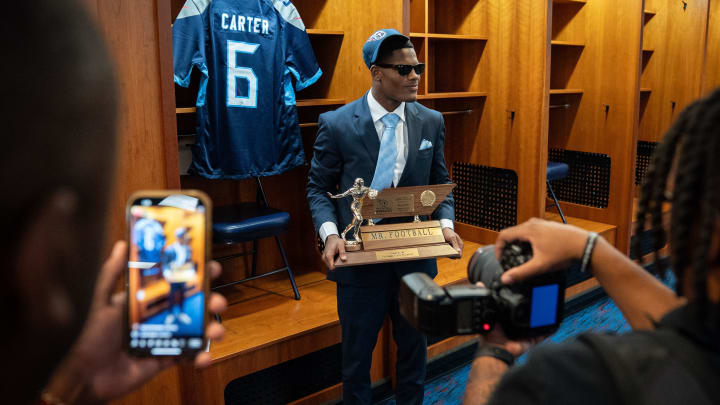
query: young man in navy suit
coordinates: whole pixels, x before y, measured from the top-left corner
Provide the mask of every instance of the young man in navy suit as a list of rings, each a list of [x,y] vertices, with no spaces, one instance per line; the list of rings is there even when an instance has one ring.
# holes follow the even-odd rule
[[[335,257],[346,260],[344,243],[337,233],[353,220],[348,199],[331,200],[328,194],[349,189],[357,178],[362,178],[367,186],[380,190],[384,188],[450,183],[444,157],[445,128],[441,114],[416,103],[419,79],[424,70],[409,39],[392,28],[376,31],[363,46],[363,58],[372,76],[372,89],[359,99],[336,110],[320,115],[318,132],[307,187],[307,196],[318,236],[323,243],[323,260],[329,270],[327,278],[337,283],[338,312],[341,324],[343,360],[342,373],[344,403],[371,403],[370,369],[372,353],[385,317],[389,315],[393,324],[393,337],[397,345],[397,374],[396,399],[399,404],[423,402],[427,343],[425,336],[410,326],[399,313],[397,293],[401,277],[411,272],[423,272],[434,278],[437,274],[436,259],[362,266],[335,268]],[[462,253],[463,241],[453,230],[454,206],[452,195],[448,195],[432,215],[433,219],[441,220],[443,236],[453,247]],[[411,218],[386,219],[381,223],[410,222]]]

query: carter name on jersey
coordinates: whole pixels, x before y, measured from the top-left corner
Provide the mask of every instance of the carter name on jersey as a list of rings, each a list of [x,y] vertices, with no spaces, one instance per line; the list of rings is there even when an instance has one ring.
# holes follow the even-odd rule
[[[244,32],[268,35],[269,33],[269,20],[256,17],[238,15],[226,13],[221,13],[221,25],[222,29],[240,32]]]

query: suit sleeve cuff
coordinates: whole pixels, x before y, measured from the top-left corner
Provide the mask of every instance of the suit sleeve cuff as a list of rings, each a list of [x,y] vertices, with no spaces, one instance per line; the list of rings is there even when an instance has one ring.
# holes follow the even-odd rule
[[[327,237],[334,234],[338,235],[339,234],[336,223],[331,222],[325,222],[320,227],[318,232],[320,237],[323,242],[324,244],[325,242]]]
[[[449,228],[453,230],[454,230],[454,224],[452,220],[448,219],[440,219],[441,228]]]

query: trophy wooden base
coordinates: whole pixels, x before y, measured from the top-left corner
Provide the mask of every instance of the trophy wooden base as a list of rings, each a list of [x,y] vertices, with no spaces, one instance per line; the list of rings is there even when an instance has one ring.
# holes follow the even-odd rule
[[[447,243],[442,244],[418,246],[413,247],[386,249],[369,251],[364,251],[346,252],[347,260],[343,261],[338,258],[335,263],[336,267],[354,266],[393,262],[420,260],[424,259],[445,257],[454,258],[460,258],[461,254],[455,250],[452,246]]]
[[[335,263],[336,267],[354,266],[381,263],[417,260],[442,257],[460,258],[461,254],[445,242],[439,221],[419,222],[366,226],[361,227],[361,235],[363,242],[360,250],[351,251],[346,248],[347,261],[343,261],[338,258]]]

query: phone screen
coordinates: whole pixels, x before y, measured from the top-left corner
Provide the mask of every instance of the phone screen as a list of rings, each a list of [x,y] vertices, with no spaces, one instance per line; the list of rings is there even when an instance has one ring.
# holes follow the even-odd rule
[[[199,198],[177,194],[158,198],[138,198],[132,201],[128,209],[128,226],[130,237],[127,285],[128,297],[128,344],[131,352],[142,355],[175,356],[202,349],[204,341],[205,307],[206,293],[205,289],[206,233],[207,222],[206,207]]]

